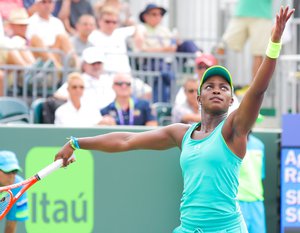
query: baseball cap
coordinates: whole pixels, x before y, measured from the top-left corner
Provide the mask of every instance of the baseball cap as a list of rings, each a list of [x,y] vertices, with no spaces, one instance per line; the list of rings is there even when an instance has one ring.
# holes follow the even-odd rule
[[[9,151],[4,150],[0,151],[0,170],[4,171],[5,172],[10,172],[15,170],[19,171],[23,171],[22,170],[19,165],[18,161],[14,152],[10,151]]]
[[[23,8],[18,8],[11,11],[9,16],[8,18],[8,22],[12,24],[21,25],[27,25],[29,22],[29,17],[27,11]]]
[[[100,48],[96,47],[89,47],[85,49],[84,48],[82,55],[82,60],[85,62],[89,64],[92,64],[98,62],[104,63],[104,59],[105,60],[103,51]]]
[[[196,57],[195,61],[196,65],[198,65],[202,63],[203,63],[209,67],[219,64],[218,63],[217,59],[212,55],[210,54],[201,54],[200,56]]]
[[[200,91],[202,86],[207,80],[208,79],[213,76],[219,76],[224,78],[230,85],[232,90],[233,90],[233,86],[232,79],[230,72],[224,67],[219,65],[215,65],[207,69],[204,73],[201,80],[198,90],[198,95],[200,95]]]

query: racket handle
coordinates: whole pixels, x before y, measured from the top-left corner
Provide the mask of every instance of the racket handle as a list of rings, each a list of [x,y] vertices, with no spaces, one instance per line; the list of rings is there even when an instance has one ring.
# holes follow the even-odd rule
[[[63,163],[63,159],[59,159],[55,161],[51,164],[44,168],[40,171],[37,174],[37,175],[40,180],[42,179],[51,173],[62,167]],[[68,159],[70,160],[74,158],[75,158],[74,154]]]

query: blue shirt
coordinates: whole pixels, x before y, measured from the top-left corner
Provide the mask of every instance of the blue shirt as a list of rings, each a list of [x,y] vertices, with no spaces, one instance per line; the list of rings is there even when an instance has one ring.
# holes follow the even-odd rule
[[[26,191],[17,201],[13,206],[6,216],[6,219],[12,221],[24,221],[28,219],[28,213],[27,196]],[[21,176],[16,175],[15,179],[15,183],[19,183],[19,182],[23,181],[23,178],[19,177]],[[12,190],[13,195],[15,195],[20,191],[22,187],[19,187]]]
[[[118,111],[117,107],[115,102],[113,102],[106,107],[101,110],[101,114],[104,116],[105,115],[109,115],[115,119],[117,125],[145,125],[148,121],[152,121],[157,119],[152,115],[150,105],[148,101],[140,99],[134,99],[134,106],[133,111],[129,109],[125,111],[121,110]],[[123,124],[122,122],[122,118],[124,122]],[[133,116],[130,115],[133,114]],[[122,114],[121,116],[119,115]],[[129,122],[132,121],[134,122]]]
[[[55,7],[52,13],[55,17],[57,17],[59,12],[61,8],[62,2],[62,0],[56,0],[55,3]],[[35,0],[23,0],[23,4],[26,9],[27,9],[32,6],[35,2]]]

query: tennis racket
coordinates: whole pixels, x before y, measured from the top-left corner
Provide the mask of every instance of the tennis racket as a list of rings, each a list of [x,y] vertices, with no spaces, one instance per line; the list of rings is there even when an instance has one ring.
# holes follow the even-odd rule
[[[46,167],[41,170],[33,176],[21,182],[14,184],[6,186],[0,187],[0,220],[2,220],[7,213],[8,213],[11,208],[22,195],[27,190],[37,182],[44,178],[61,167],[62,167],[63,163],[63,159],[58,159]],[[21,190],[14,196],[11,190],[23,186]],[[74,155],[72,155],[69,160],[74,159]]]

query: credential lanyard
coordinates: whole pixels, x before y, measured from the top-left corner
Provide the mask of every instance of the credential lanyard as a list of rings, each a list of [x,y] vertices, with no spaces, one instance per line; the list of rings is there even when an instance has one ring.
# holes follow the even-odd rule
[[[134,102],[132,98],[130,98],[129,101],[129,125],[134,125]],[[125,125],[125,122],[122,110],[120,105],[116,100],[115,104],[115,108],[116,107],[120,123],[120,125]]]

